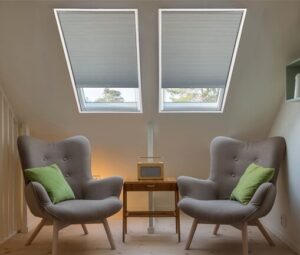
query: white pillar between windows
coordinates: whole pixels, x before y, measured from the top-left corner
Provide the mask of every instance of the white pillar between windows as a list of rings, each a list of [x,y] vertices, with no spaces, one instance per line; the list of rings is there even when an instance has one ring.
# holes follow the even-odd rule
[[[153,161],[154,149],[154,129],[153,124],[152,122],[148,122],[147,129],[147,152],[148,162],[152,162]],[[148,208],[150,211],[154,211],[154,205],[153,192],[148,192]],[[148,233],[151,234],[155,233],[154,232],[154,217],[149,217]]]

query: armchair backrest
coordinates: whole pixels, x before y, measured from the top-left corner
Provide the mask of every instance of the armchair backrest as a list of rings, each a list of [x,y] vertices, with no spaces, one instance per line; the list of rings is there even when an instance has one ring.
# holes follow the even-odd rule
[[[240,178],[246,169],[252,162],[264,167],[270,167],[275,169],[275,174],[271,182],[276,184],[276,182],[281,162],[284,156],[286,147],[284,138],[280,137],[273,137],[260,142],[247,142],[225,137],[216,137],[211,143],[210,153],[211,157],[211,170],[209,179],[213,180],[217,186],[217,199],[229,199],[231,192],[237,184]]]
[[[18,147],[22,168],[24,170],[30,168],[46,166],[53,164],[57,164],[60,169],[73,190],[77,199],[82,198],[82,190],[83,184],[91,178],[91,170],[90,166],[91,162],[90,149],[90,145],[88,139],[82,136],[76,136],[57,142],[48,142],[36,139],[29,136],[20,136],[18,139]],[[29,181],[25,179],[26,185]]]

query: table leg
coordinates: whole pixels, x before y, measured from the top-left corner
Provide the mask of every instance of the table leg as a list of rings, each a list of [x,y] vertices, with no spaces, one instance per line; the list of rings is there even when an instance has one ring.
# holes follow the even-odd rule
[[[179,199],[179,197],[178,188],[175,192],[175,204],[176,220],[176,232],[178,235],[178,242],[182,241],[181,240],[180,233],[180,217],[178,205]]]
[[[174,192],[175,198],[175,218],[176,230],[176,234],[178,234],[178,222],[177,217],[178,219],[177,205],[178,201],[177,203],[177,191]]]
[[[124,188],[123,191],[123,234],[122,239],[124,243],[125,241],[125,235],[127,232],[127,192]]]

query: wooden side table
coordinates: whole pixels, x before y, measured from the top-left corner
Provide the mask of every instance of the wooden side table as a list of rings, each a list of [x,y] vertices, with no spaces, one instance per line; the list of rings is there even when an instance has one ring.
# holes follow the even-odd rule
[[[175,178],[166,178],[162,180],[147,180],[129,179],[124,181],[123,188],[123,242],[125,242],[125,234],[127,234],[127,218],[130,217],[175,217],[176,223],[176,232],[178,235],[178,242],[180,242],[180,221],[179,210],[177,204],[179,200],[179,195],[178,191],[177,182]],[[127,211],[127,192],[129,191],[174,191],[175,195],[175,209],[171,211]]]

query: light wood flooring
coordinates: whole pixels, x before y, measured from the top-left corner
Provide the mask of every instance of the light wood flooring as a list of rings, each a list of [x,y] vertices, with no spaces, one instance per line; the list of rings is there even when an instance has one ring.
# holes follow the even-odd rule
[[[98,254],[109,255],[116,255],[120,254],[129,255],[209,255],[242,255],[241,232],[232,227],[228,226],[221,226],[217,237],[213,235],[214,225],[199,225],[196,232],[189,251],[184,250],[185,243],[192,223],[191,218],[182,218],[181,223],[182,241],[178,244],[175,232],[175,223],[173,219],[160,219],[156,220],[156,234],[147,235],[147,219],[129,219],[125,245],[122,241],[122,219],[113,218],[108,220],[116,243],[117,249],[111,250],[105,233],[102,225],[87,225],[89,234],[85,236],[80,225],[74,225],[62,230],[59,237],[59,255],[94,255]],[[0,254],[31,255],[47,255],[51,254],[51,246],[52,228],[49,226],[44,227],[31,246],[23,246],[32,232],[25,234],[18,234],[0,246]],[[256,228],[249,227],[249,243],[250,255],[294,255],[295,253],[271,235],[276,244],[276,247],[270,247],[260,233]]]

